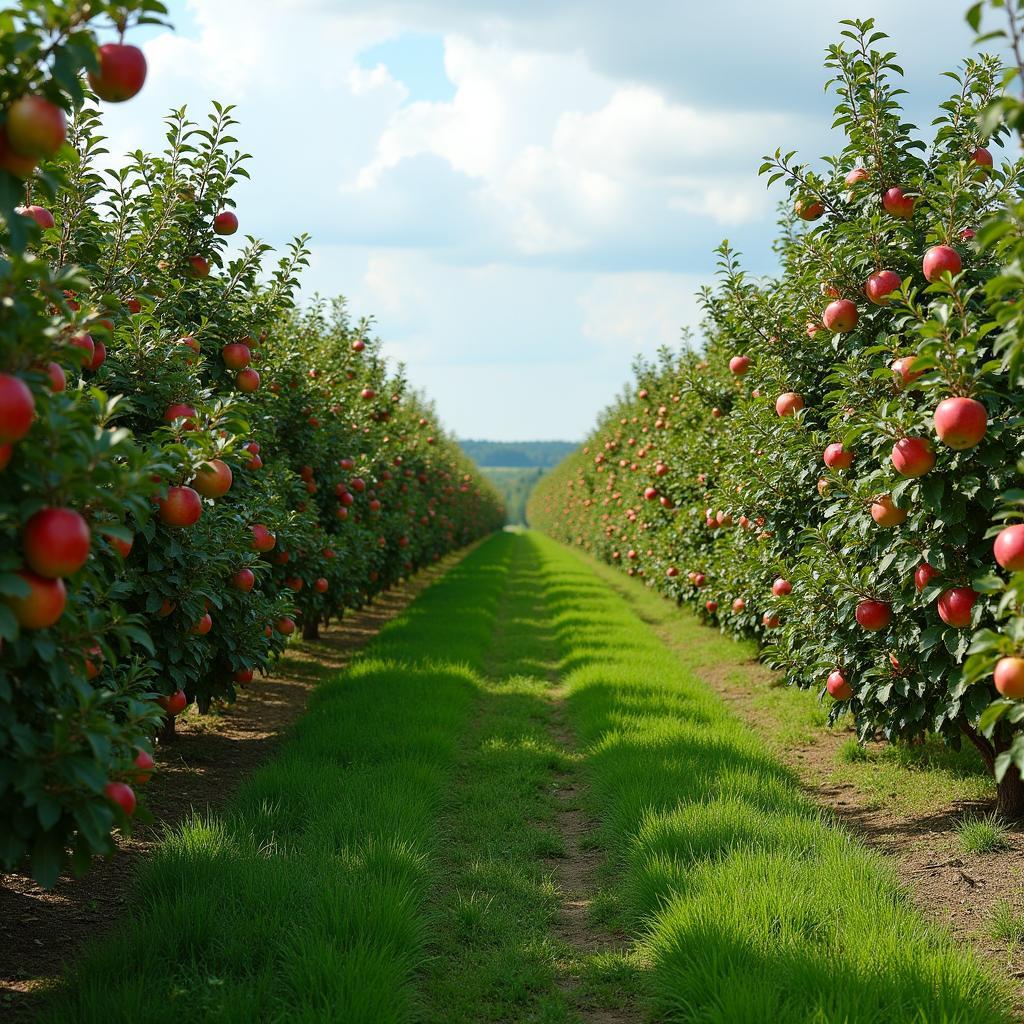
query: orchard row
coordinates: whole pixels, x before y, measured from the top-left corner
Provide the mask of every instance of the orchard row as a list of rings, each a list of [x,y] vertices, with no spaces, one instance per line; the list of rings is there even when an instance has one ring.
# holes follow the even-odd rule
[[[896,742],[935,732],[953,744],[974,742],[998,780],[1000,809],[1024,814],[1024,745],[1018,740],[1024,691],[1024,630],[1017,573],[1024,571],[1024,525],[1001,522],[1018,513],[1022,432],[1021,220],[1017,208],[1023,164],[995,161],[993,151],[1010,135],[1000,62],[990,57],[965,60],[927,146],[901,115],[895,54],[875,48],[885,37],[869,21],[844,23],[843,42],[830,48],[826,62],[846,143],[820,174],[781,151],[766,157],[760,172],[790,189],[776,248],[782,267],[770,281],[746,276],[727,243],[719,251],[719,286],[703,294],[705,342],[636,366],[636,380],[580,450],[540,485],[533,498],[530,522],[639,576],[733,634],[760,637],[768,660],[794,683],[832,696],[831,719],[852,713],[862,739],[882,735]]]
[[[132,5],[91,4],[93,16],[113,18],[120,40],[98,48],[86,15],[21,9],[21,37],[7,38],[0,151],[0,213],[4,217],[0,349],[0,866],[17,867],[27,855],[38,880],[51,885],[68,857],[82,869],[136,810],[137,789],[153,772],[153,741],[173,739],[174,718],[193,702],[204,712],[214,700],[229,700],[270,666],[296,630],[313,639],[322,625],[443,555],[500,526],[504,516],[497,497],[381,353],[368,320],[353,321],[341,300],[299,308],[294,297],[307,254],[304,236],[269,267],[270,249],[251,237],[228,249],[241,223],[231,195],[247,160],[235,147],[231,109],[216,105],[202,126],[176,110],[167,117],[167,148],[160,154],[133,153],[119,171],[105,170],[101,120],[80,73],[101,101],[127,100],[143,86],[146,61],[122,34],[161,15],[160,4],[142,0]]]

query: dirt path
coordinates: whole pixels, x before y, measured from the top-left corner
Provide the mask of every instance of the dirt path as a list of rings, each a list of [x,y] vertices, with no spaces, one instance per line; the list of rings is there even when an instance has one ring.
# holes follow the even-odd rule
[[[7,1024],[30,1019],[39,993],[54,981],[83,943],[115,925],[124,911],[137,861],[157,845],[163,832],[196,811],[216,810],[227,802],[242,781],[269,757],[282,735],[304,710],[310,693],[322,678],[345,667],[355,652],[372,639],[386,623],[402,612],[424,589],[468,553],[468,549],[448,557],[401,586],[380,595],[372,605],[323,630],[321,640],[294,646],[272,677],[255,681],[238,701],[206,716],[188,715],[179,720],[179,733],[174,743],[157,751],[158,770],[144,792],[152,821],[137,826],[131,839],[122,841],[113,855],[99,862],[81,879],[63,878],[53,890],[45,891],[22,873],[0,874],[0,1018]]]

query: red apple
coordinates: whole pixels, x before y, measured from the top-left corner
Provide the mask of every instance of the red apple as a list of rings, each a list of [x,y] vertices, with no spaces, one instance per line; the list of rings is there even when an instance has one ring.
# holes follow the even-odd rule
[[[767,628],[777,628],[780,624],[780,620],[778,616],[771,613],[765,612],[762,618],[763,625]]]
[[[799,394],[792,392],[786,392],[778,397],[775,405],[777,414],[781,417],[788,417],[793,415],[804,408],[804,403],[802,398]]]
[[[199,493],[208,498],[215,499],[221,497],[230,490],[233,480],[233,475],[229,466],[220,459],[215,459],[204,462],[199,466],[192,484]]]
[[[940,402],[936,409],[934,416],[936,431],[940,439],[947,445],[956,450],[965,450],[977,445],[985,435],[987,428],[987,411],[984,404],[974,399],[965,397],[951,397]]]
[[[885,211],[895,218],[906,219],[910,218],[913,214],[915,199],[906,195],[900,187],[894,187],[887,190],[882,197],[882,204]]]
[[[277,620],[275,624],[277,631],[284,635],[291,635],[295,629],[295,623],[290,617],[282,617]]]
[[[39,158],[53,156],[64,142],[66,135],[66,118],[63,110],[48,100],[38,96],[22,96],[7,108],[6,133],[10,144],[17,153],[24,157]]]
[[[701,588],[705,584],[706,580],[705,574],[701,573],[696,573],[693,578],[693,582],[696,587]]]
[[[644,489],[643,495],[646,500],[651,501],[655,500],[658,496],[658,492],[656,488],[652,487],[648,487]]]
[[[58,621],[63,613],[66,601],[66,590],[62,579],[50,579],[38,575],[27,568],[22,568],[15,573],[30,587],[30,594],[26,597],[5,596],[4,601],[11,608],[19,625],[26,629],[42,629],[51,626]]]
[[[238,230],[239,222],[235,212],[225,210],[217,214],[214,219],[213,228],[215,233],[222,236],[233,235]]]
[[[176,420],[181,419],[185,421],[182,425],[181,429],[186,430],[195,430],[197,426],[196,419],[198,413],[196,409],[190,405],[182,403],[175,403],[168,406],[165,410],[163,417],[164,421],[168,423],[172,423]]]
[[[960,273],[962,269],[962,262],[958,253],[950,247],[945,245],[936,245],[927,250],[923,259],[923,270],[925,278],[930,282],[936,281],[946,272],[954,276]]]
[[[373,389],[369,388],[364,388],[360,393],[362,398],[365,400],[371,400],[376,397],[376,393]]]
[[[16,151],[10,141],[5,127],[0,127],[0,168],[19,178],[26,179],[32,176],[38,162],[37,158],[24,156]]]
[[[84,518],[77,512],[68,508],[51,507],[42,509],[32,515],[25,525],[23,533],[23,544],[25,559],[30,568],[39,575],[51,579],[73,575],[83,566],[90,552],[91,537],[89,528]]]
[[[908,511],[897,507],[894,503],[890,495],[886,494],[879,497],[872,503],[870,511],[873,519],[877,525],[888,528],[900,525],[907,519]]]
[[[246,368],[239,371],[236,377],[236,384],[240,390],[246,393],[251,393],[256,391],[260,385],[260,374],[254,369],[250,368]]]
[[[314,588],[317,592],[322,593],[327,592],[329,584],[327,578],[319,577],[314,583]]]
[[[1005,528],[997,535],[994,544],[994,555],[997,562],[1001,567],[1011,572],[1024,571],[1024,524],[1016,524]]]
[[[705,603],[705,607],[708,613],[713,614],[717,611],[718,607],[718,601],[710,600]]]
[[[49,381],[50,390],[55,393],[60,393],[66,391],[66,376],[62,367],[55,362],[51,361],[46,365],[46,370]]]
[[[851,187],[860,182],[866,180],[870,177],[868,170],[863,167],[855,167],[845,176],[845,183]]]
[[[735,598],[732,603],[732,610],[736,613],[742,612],[746,606],[744,598]]]
[[[958,628],[965,628],[970,625],[972,609],[979,595],[971,587],[954,587],[943,592],[939,597],[937,605],[940,618],[948,625]]]
[[[891,461],[897,472],[904,477],[913,478],[921,477],[930,471],[935,465],[934,447],[927,439],[908,437],[903,437],[895,443],[892,450]]]
[[[852,464],[853,458],[853,453],[845,449],[842,443],[836,442],[827,446],[824,452],[823,457],[825,465],[829,468],[837,470],[844,470],[849,469]]]
[[[824,212],[824,207],[822,203],[810,200],[798,199],[795,204],[795,211],[798,217],[806,221],[812,221],[821,217]]]
[[[255,583],[255,574],[249,568],[242,568],[235,573],[232,577],[232,585],[237,589],[243,592],[248,593],[252,591]]]
[[[210,264],[206,259],[199,255],[194,255],[188,258],[188,273],[190,277],[198,279],[208,278],[210,271]]]
[[[132,762],[135,769],[133,778],[135,783],[139,785],[145,785],[150,779],[155,766],[154,758],[145,750],[141,748],[137,748],[136,756]]]
[[[209,613],[205,613],[190,629],[190,633],[196,635],[206,635],[212,630],[212,618]]]
[[[43,230],[55,227],[55,221],[51,212],[45,208],[37,205],[29,205],[31,206],[18,207],[15,212],[32,220]]]
[[[99,66],[97,71],[89,71],[88,78],[90,86],[99,98],[108,102],[122,102],[132,98],[142,89],[146,77],[147,67],[145,56],[139,48],[125,43],[109,43],[99,47]]]
[[[778,597],[789,595],[792,591],[792,585],[790,581],[780,577],[774,581],[771,588],[774,595]]]
[[[887,305],[890,295],[901,287],[902,281],[899,275],[891,270],[879,270],[868,277],[864,290],[867,297],[874,305]]]
[[[180,485],[170,487],[165,498],[157,498],[161,521],[170,527],[190,527],[199,521],[202,513],[202,501],[199,495],[192,487]]]
[[[852,689],[841,671],[838,668],[827,676],[826,688],[829,694],[835,699],[841,701],[849,700],[853,695]]]
[[[254,670],[250,669],[244,669],[238,670],[233,674],[233,681],[239,684],[244,685],[251,683],[254,676]]]
[[[750,357],[745,355],[738,355],[731,358],[729,362],[729,369],[734,375],[741,376],[747,373],[751,362]]]
[[[254,550],[261,552],[267,552],[273,549],[276,543],[276,536],[271,532],[262,524],[256,524],[251,527],[252,538],[251,545]]]
[[[997,690],[1003,697],[1018,700],[1024,698],[1024,658],[1014,657],[1002,657],[997,663],[994,670],[994,683]]]
[[[85,368],[91,372],[95,372],[102,366],[105,361],[107,353],[106,347],[104,341],[95,341],[93,355],[90,361],[86,364]]]
[[[116,550],[122,559],[126,559],[132,550],[133,544],[133,538],[125,539],[105,533],[103,534],[112,547]]]
[[[31,391],[21,378],[0,373],[0,443],[6,444],[20,441],[29,430],[35,414],[35,403]]]
[[[897,385],[902,388],[914,383],[922,376],[924,371],[912,371],[911,368],[916,358],[915,356],[905,356],[894,360],[891,366]]]
[[[993,158],[991,153],[986,147],[979,147],[970,154],[970,161],[984,172],[993,167]]]
[[[858,322],[858,313],[855,303],[848,299],[837,299],[829,304],[825,309],[822,316],[822,320],[824,327],[833,333],[846,333],[854,329]]]
[[[855,614],[856,620],[867,631],[878,631],[886,627],[891,620],[891,608],[888,603],[876,600],[868,599],[858,603]]]
[[[175,717],[187,708],[189,702],[183,689],[179,689],[169,696],[161,696],[156,699],[157,704],[162,708],[168,716]]]
[[[940,572],[927,562],[921,562],[916,569],[914,575],[915,588],[920,592],[926,587],[931,580],[940,576]]]
[[[251,360],[251,351],[247,344],[239,342],[235,342],[224,345],[222,349],[222,358],[225,364],[229,369],[236,370],[240,370],[248,366]]]
[[[352,350],[358,353],[364,351],[366,347],[365,342],[360,339],[356,339],[351,346]]]
[[[123,782],[113,781],[107,783],[104,788],[104,793],[108,799],[120,806],[123,812],[130,817],[136,809],[136,797],[130,786]]]

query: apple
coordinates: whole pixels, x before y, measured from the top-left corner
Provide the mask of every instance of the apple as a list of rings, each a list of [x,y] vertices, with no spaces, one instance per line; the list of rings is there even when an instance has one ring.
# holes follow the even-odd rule
[[[926,587],[931,580],[940,576],[940,572],[932,566],[926,562],[921,562],[916,569],[914,575],[915,588],[920,592]]]
[[[116,550],[122,559],[126,559],[132,550],[133,542],[133,537],[127,540],[105,533],[103,534],[112,547]]]
[[[132,98],[141,90],[146,79],[147,67],[145,56],[138,47],[120,42],[105,44],[99,48],[99,66],[97,70],[88,72],[89,85],[99,98],[108,102],[122,102]]]
[[[820,218],[824,212],[824,206],[821,202],[798,199],[795,204],[794,208],[797,216],[806,221],[813,221]]]
[[[706,580],[705,574],[701,573],[696,573],[693,578],[693,582],[696,587],[701,588],[705,584]]]
[[[970,161],[984,172],[993,167],[993,158],[991,153],[986,147],[977,147],[970,155]]]
[[[61,579],[52,579],[40,576],[24,567],[15,573],[30,587],[30,594],[26,597],[7,596],[3,600],[11,609],[19,625],[27,629],[42,629],[51,626],[58,621],[63,613],[66,601],[66,589]]]
[[[103,654],[102,650],[98,645],[94,645],[85,652],[84,661],[87,679],[92,680],[99,674],[103,661]]]
[[[358,493],[363,493],[366,489],[366,481],[359,477],[353,477],[350,482],[350,486],[352,490]]]
[[[678,576],[679,572],[678,568],[674,566],[669,566],[666,571],[666,576],[669,578],[675,578]]]
[[[762,618],[763,625],[767,628],[777,628],[780,624],[780,620],[778,616],[768,612],[765,612]]]
[[[895,218],[906,219],[912,217],[915,203],[915,199],[905,194],[902,188],[892,187],[885,192],[882,197],[882,205],[886,212]]]
[[[273,549],[276,543],[276,536],[271,532],[262,524],[256,524],[251,527],[252,538],[251,545],[254,550],[261,552],[267,552]]]
[[[732,603],[732,610],[736,613],[742,612],[746,606],[745,600],[742,598],[736,598]]]
[[[140,300],[136,297],[130,297],[123,302],[130,314],[138,314],[142,308]]]
[[[213,223],[213,228],[215,233],[223,236],[232,235],[237,232],[239,224],[238,218],[234,212],[226,210],[218,213],[215,217]]]
[[[231,581],[233,586],[240,591],[247,593],[251,592],[255,583],[255,574],[249,568],[242,568],[233,575]]]
[[[836,669],[827,676],[826,687],[829,694],[835,699],[841,701],[849,700],[853,695],[852,689],[844,676],[840,670]]]
[[[157,704],[162,708],[168,716],[175,717],[187,708],[189,702],[183,689],[179,689],[169,696],[161,696],[156,699]]]
[[[140,747],[137,750],[136,756],[132,763],[135,768],[134,779],[135,783],[139,785],[144,785],[149,781],[155,768],[155,760],[147,751]]]
[[[19,155],[37,159],[54,155],[66,139],[66,118],[62,109],[43,97],[27,95],[16,100],[7,108],[6,131],[8,142]]]
[[[170,487],[165,498],[158,498],[157,502],[159,506],[161,521],[170,527],[190,527],[199,521],[202,513],[202,501],[199,494],[190,486],[180,485]]]
[[[197,491],[205,497],[213,499],[221,497],[230,490],[233,480],[233,475],[229,466],[220,459],[213,459],[200,464],[192,484]]]
[[[956,450],[965,450],[977,445],[985,435],[987,428],[987,411],[985,405],[979,401],[966,397],[953,397],[942,400],[937,407],[934,416],[936,432],[943,443]]]
[[[83,566],[89,555],[91,542],[90,530],[84,518],[77,512],[69,508],[49,507],[35,512],[25,524],[23,535],[23,546],[26,563],[38,575],[51,579],[73,575]]]
[[[897,385],[902,388],[914,383],[922,376],[924,371],[912,371],[911,368],[917,356],[905,356],[894,360],[891,366]]]
[[[915,478],[923,476],[931,470],[935,464],[934,446],[927,439],[908,437],[903,437],[894,444],[891,455],[891,461],[898,474],[908,478]]]
[[[323,593],[327,591],[329,586],[328,579],[321,577],[314,582],[314,589],[319,593]]]
[[[107,353],[106,347],[104,341],[95,341],[93,355],[91,359],[85,366],[86,369],[92,372],[96,371],[102,366],[105,361]]]
[[[971,587],[954,587],[943,592],[939,597],[937,605],[940,618],[948,625],[958,628],[965,628],[970,625],[972,609],[979,595]]]
[[[356,339],[351,346],[352,350],[358,353],[364,351],[366,347],[365,342],[360,339]]]
[[[86,367],[90,364],[95,354],[95,343],[91,335],[84,333],[80,333],[69,338],[67,344],[81,350],[82,354],[76,356],[80,365]]]
[[[745,355],[738,355],[731,358],[729,362],[729,369],[734,375],[741,376],[747,373],[751,362],[750,357]]]
[[[208,277],[210,272],[210,264],[206,259],[199,255],[194,255],[188,258],[188,273],[190,277],[197,279],[203,279]]]
[[[369,388],[364,388],[360,393],[362,398],[368,401],[373,399],[376,397],[376,393],[373,389]]]
[[[644,489],[643,495],[646,500],[651,501],[655,500],[658,496],[658,492],[656,488],[652,487],[648,487]]]
[[[846,175],[845,180],[846,185],[851,187],[860,182],[866,180],[870,177],[868,170],[863,167],[855,167]]]
[[[240,390],[246,393],[251,393],[256,391],[260,385],[260,376],[258,372],[250,367],[240,370],[236,376],[236,384]]]
[[[304,581],[298,577],[292,577],[285,580],[285,585],[294,592],[298,593],[303,589]]]
[[[994,543],[994,555],[997,562],[1002,568],[1012,572],[1024,571],[1024,524],[1016,524],[1005,528],[997,536]]]
[[[21,440],[29,430],[35,414],[35,402],[31,391],[21,378],[0,373],[0,443],[7,444]]]
[[[38,162],[37,158],[24,156],[16,151],[9,140],[5,126],[0,128],[0,168],[19,178],[26,179],[32,176]]]
[[[886,494],[874,500],[870,509],[871,516],[877,525],[888,528],[894,527],[903,523],[908,518],[908,511],[897,507],[890,495]]]
[[[865,294],[869,301],[876,305],[887,305],[890,295],[901,287],[902,281],[899,275],[891,270],[879,270],[869,276],[864,287]]]
[[[997,691],[1004,697],[1018,700],[1024,697],[1024,658],[1014,656],[1001,658],[995,666],[993,679]]]
[[[849,469],[852,464],[853,458],[853,453],[845,449],[842,443],[836,442],[827,446],[823,454],[823,458],[825,465],[829,468],[837,470],[844,470]]]
[[[937,245],[929,248],[924,255],[922,266],[925,278],[930,282],[936,282],[946,271],[954,277],[962,271],[962,262],[958,252],[946,245]]]
[[[282,617],[277,620],[275,624],[277,631],[284,635],[291,635],[295,629],[295,623],[290,617]]]
[[[777,414],[781,417],[788,417],[793,415],[804,408],[804,403],[802,398],[799,394],[792,392],[786,392],[778,397],[775,404]]]
[[[176,608],[176,604],[166,598],[163,599],[159,608],[156,613],[159,618],[165,618],[172,614]]]
[[[255,455],[246,462],[246,467],[251,470],[257,470],[263,467],[263,461],[259,455]]]
[[[110,801],[118,805],[127,816],[132,816],[136,808],[136,797],[130,786],[123,782],[113,781],[107,783],[104,787],[104,793]]]
[[[237,670],[233,675],[233,681],[242,685],[251,683],[254,676],[254,670],[250,669],[243,669],[241,670]]]
[[[706,612],[713,614],[718,610],[718,605],[717,601],[710,600],[705,603]]]
[[[15,212],[32,220],[43,230],[55,227],[55,221],[51,212],[45,208],[37,205],[31,205],[23,207],[17,207]]]
[[[235,342],[224,345],[222,349],[222,357],[223,361],[228,368],[234,370],[240,370],[248,366],[251,360],[251,351],[248,345],[240,342]]]
[[[182,403],[174,403],[166,407],[163,417],[163,420],[168,423],[172,423],[176,420],[181,419],[185,421],[180,428],[183,430],[195,430],[197,426],[196,419],[198,413],[196,409],[190,405]]]
[[[209,613],[205,613],[197,622],[192,625],[189,632],[195,635],[206,635],[212,630],[212,618]]]
[[[197,354],[201,354],[201,346],[198,340],[193,335],[185,335],[178,339],[178,344],[186,346],[193,350]]]
[[[773,582],[771,589],[773,594],[778,597],[789,595],[792,591],[792,585],[790,581],[780,577]]]
[[[60,393],[66,391],[66,376],[62,367],[54,361],[47,362],[46,371],[49,381],[49,386],[52,393]]]
[[[856,621],[867,631],[878,631],[886,627],[891,620],[891,608],[888,603],[871,599],[866,599],[858,603],[855,613]]]
[[[833,333],[846,333],[854,329],[859,321],[858,313],[855,303],[848,299],[837,299],[829,304],[825,309],[822,316],[822,320],[824,327]]]

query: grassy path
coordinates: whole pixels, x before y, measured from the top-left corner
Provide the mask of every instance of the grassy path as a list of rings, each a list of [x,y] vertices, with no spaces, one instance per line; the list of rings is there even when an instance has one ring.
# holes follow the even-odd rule
[[[623,598],[574,553],[532,535],[504,535],[485,544],[395,621],[341,679],[324,686],[280,756],[255,775],[226,814],[173,833],[141,879],[133,925],[96,948],[51,1007],[47,1022],[374,1022],[600,1024],[650,1020],[707,1024],[1005,1024],[1004,995],[970,954],[915,913],[890,867],[809,805],[793,777],[701,681],[701,674],[742,661],[746,652],[710,633],[691,649],[669,650]]]

